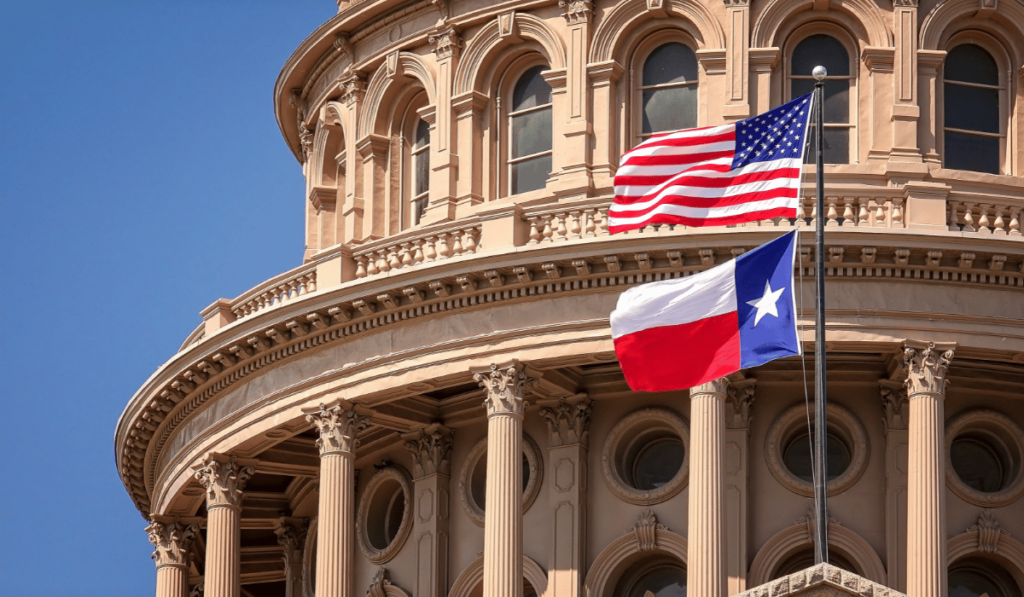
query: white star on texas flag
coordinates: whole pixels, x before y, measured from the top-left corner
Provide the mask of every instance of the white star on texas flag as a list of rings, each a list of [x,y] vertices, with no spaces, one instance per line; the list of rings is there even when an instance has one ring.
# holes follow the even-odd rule
[[[747,304],[757,309],[755,318],[754,327],[758,324],[762,317],[769,314],[778,318],[777,302],[785,288],[783,287],[773,291],[770,286],[770,282],[766,281],[764,294],[761,298],[747,302]]]

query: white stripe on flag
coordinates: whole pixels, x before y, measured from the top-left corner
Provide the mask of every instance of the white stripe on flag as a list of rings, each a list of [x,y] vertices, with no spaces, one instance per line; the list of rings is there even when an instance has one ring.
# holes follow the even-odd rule
[[[739,204],[709,208],[701,208],[664,204],[641,216],[631,217],[615,217],[613,212],[609,211],[609,226],[620,226],[640,223],[648,221],[655,214],[665,214],[691,218],[714,219],[732,216],[746,213],[759,212],[777,208],[795,208],[798,200],[797,198],[776,198],[768,200],[749,202]]]

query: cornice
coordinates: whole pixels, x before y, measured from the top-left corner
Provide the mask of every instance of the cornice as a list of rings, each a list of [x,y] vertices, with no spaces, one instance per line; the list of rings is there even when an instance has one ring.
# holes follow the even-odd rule
[[[235,322],[177,354],[150,377],[130,401],[118,422],[115,441],[118,468],[125,486],[141,511],[148,513],[156,463],[172,432],[208,401],[267,368],[320,347],[341,342],[346,338],[415,319],[507,301],[535,300],[538,296],[591,292],[691,274],[710,267],[700,250],[714,250],[724,261],[733,250],[761,245],[781,230],[774,228],[740,228],[727,232],[606,236],[480,252],[467,259],[443,260],[400,269],[346,283],[334,289],[303,295],[278,307],[265,309]],[[1024,256],[1024,243],[988,238],[972,239],[880,229],[830,231],[828,245],[842,261],[828,263],[829,278],[865,278],[948,285],[964,285],[997,288],[1024,288],[1024,275],[1015,271],[989,271],[982,265],[990,260],[984,253],[1013,254],[1015,264]],[[929,262],[928,254],[940,240],[976,255],[977,268],[969,270]],[[864,245],[876,247],[871,263],[863,263]],[[331,308],[340,307],[348,318],[331,316]],[[457,278],[470,278],[474,285],[451,284]],[[321,325],[287,325],[311,320],[312,315]],[[813,269],[806,263],[804,276],[813,276]],[[584,269],[573,264],[582,260],[590,265]],[[548,271],[561,272],[554,279]],[[887,234],[864,235],[869,231]]]

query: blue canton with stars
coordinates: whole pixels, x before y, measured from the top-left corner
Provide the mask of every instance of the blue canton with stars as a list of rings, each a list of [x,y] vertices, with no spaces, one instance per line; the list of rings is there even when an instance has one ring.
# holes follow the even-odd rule
[[[802,158],[806,132],[808,127],[812,94],[807,94],[755,117],[738,121],[736,125],[736,152],[731,166],[733,170],[748,164],[786,158]]]

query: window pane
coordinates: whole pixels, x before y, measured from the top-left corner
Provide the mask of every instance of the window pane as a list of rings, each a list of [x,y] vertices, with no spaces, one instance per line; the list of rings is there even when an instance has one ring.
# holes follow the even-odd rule
[[[552,110],[548,108],[512,117],[512,159],[551,150],[552,146]]]
[[[429,126],[427,122],[421,119],[417,122],[417,126],[415,136],[415,141],[413,147],[414,149],[423,147],[429,144]]]
[[[967,170],[999,174],[1000,152],[1000,139],[995,137],[985,137],[952,132],[945,132],[944,139],[944,164],[946,168]]]
[[[999,133],[999,90],[980,88],[947,83],[944,86],[944,99],[945,127],[957,128],[993,133]]]
[[[945,80],[951,80],[992,85],[998,85],[999,79],[997,65],[989,53],[976,44],[963,44],[952,49],[947,55],[944,65],[944,76]]]
[[[953,469],[964,483],[979,491],[988,493],[1000,491],[1004,484],[1004,472],[1002,463],[998,453],[988,442],[968,437],[957,437],[950,446],[950,459]]]
[[[697,87],[693,86],[683,87],[643,90],[642,95],[643,108],[642,119],[642,130],[644,134],[663,131],[673,131],[697,126]]]
[[[632,464],[633,474],[632,484],[636,489],[649,490],[659,488],[672,480],[682,466],[685,456],[685,447],[677,437],[659,439],[643,447],[636,456]]]
[[[829,76],[850,76],[850,62],[847,50],[839,41],[829,35],[817,34],[809,37],[799,43],[793,53],[791,74],[799,76],[810,76],[814,67],[820,65],[826,68]]]
[[[849,102],[850,80],[831,81],[827,80],[824,87],[825,93],[825,103],[824,122],[831,124],[848,124],[850,120],[850,106]],[[791,87],[791,97],[795,98],[814,91],[815,80],[793,79]]]
[[[670,43],[661,46],[652,52],[644,63],[643,70],[642,85],[646,86],[673,83],[693,82],[697,81],[697,64],[694,52],[688,47],[679,43]]]
[[[426,211],[428,200],[427,196],[413,202],[413,225],[419,224],[423,214]]]
[[[414,156],[414,176],[415,182],[413,194],[417,196],[429,190],[429,151],[422,151]]]
[[[552,159],[550,155],[545,155],[511,165],[511,194],[517,194],[546,187],[546,179],[551,170]]]
[[[793,439],[784,451],[783,460],[787,468],[797,477],[806,481],[813,481],[812,472],[812,452],[810,435],[805,433]],[[827,448],[826,452],[828,481],[840,476],[850,465],[850,455],[844,443],[835,434],[827,433]]]
[[[643,575],[636,583],[629,593],[629,597],[645,597],[649,595],[656,597],[686,597],[687,591],[687,580],[685,571],[680,566],[663,566],[655,569]]]
[[[551,103],[551,88],[541,75],[542,71],[546,70],[546,66],[538,65],[527,70],[516,83],[513,93],[512,112]]]
[[[843,128],[826,128],[824,136],[824,162],[831,164],[845,164],[850,162],[849,133],[849,129]]]

